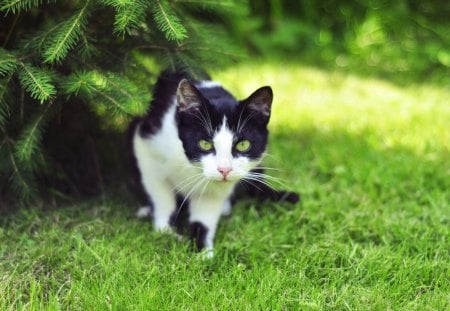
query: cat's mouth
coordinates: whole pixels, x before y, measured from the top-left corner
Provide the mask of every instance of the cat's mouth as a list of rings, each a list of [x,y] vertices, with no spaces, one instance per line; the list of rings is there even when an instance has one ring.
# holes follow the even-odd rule
[[[239,178],[227,176],[224,177],[222,176],[218,177],[213,178],[213,181],[219,184],[224,183],[222,184],[235,182],[240,179]]]

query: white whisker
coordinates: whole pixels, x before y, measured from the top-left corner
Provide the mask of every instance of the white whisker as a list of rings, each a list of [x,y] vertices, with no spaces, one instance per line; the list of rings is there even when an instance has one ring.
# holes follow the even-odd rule
[[[253,172],[248,175],[248,176],[252,177],[251,178],[259,180],[261,182],[267,184],[265,185],[270,185],[269,182],[272,182],[278,184],[283,187],[287,187],[285,183],[284,183],[282,179],[265,174],[257,173],[253,173]]]
[[[203,173],[197,173],[199,174],[192,175],[184,179],[172,188],[178,193],[181,193],[183,190],[184,189],[190,185],[195,182],[203,176]],[[183,187],[180,187],[181,186]]]
[[[202,125],[211,135],[212,133],[212,128],[211,121],[206,119],[204,115],[201,114],[197,115],[196,113],[195,117],[200,121],[200,125]]]
[[[207,109],[207,108],[202,109],[206,112],[206,114],[207,120],[202,114],[202,117],[205,121],[207,125],[207,127],[206,127],[210,135],[213,135],[213,130],[211,118]]]
[[[179,210],[181,210],[181,209],[184,204],[199,186],[200,186],[206,181],[207,183],[207,180],[203,179],[200,179],[191,189],[186,195],[184,199],[180,205]]]
[[[256,112],[252,111],[244,120],[239,126],[237,129],[237,133],[239,133],[247,124],[253,117],[254,116],[257,114]]]
[[[279,169],[271,167],[261,166],[257,166],[256,169],[269,170],[277,171],[279,172],[283,172],[284,170]]]
[[[202,200],[203,196],[204,193],[207,188],[208,184],[209,186],[210,180],[207,180],[206,184],[204,185],[200,193],[199,200],[200,201]]]
[[[248,176],[244,178],[247,180],[251,180],[262,184],[270,188],[273,188],[273,186],[263,179],[253,178],[255,177],[248,177]]]
[[[254,183],[251,182],[252,179],[243,178],[242,181],[243,181],[255,187],[260,191],[263,192],[263,190]],[[246,187],[247,185],[247,189],[251,189],[249,188],[248,188],[247,184]]]

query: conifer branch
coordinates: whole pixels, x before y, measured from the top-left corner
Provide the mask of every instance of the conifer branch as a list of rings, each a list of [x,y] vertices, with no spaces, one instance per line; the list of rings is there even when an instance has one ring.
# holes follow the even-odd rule
[[[123,36],[127,33],[130,33],[133,28],[138,28],[139,24],[145,22],[145,18],[146,12],[148,5],[148,1],[142,0],[103,0],[102,2],[115,8],[116,12],[114,26],[114,32],[119,34]]]
[[[89,40],[86,34],[85,33],[81,33],[81,42],[77,52],[83,61],[93,56],[98,54],[99,52],[97,48],[89,42]]]
[[[24,89],[29,92],[31,97],[38,100],[42,103],[50,98],[56,94],[56,89],[51,83],[51,78],[49,73],[39,68],[37,68],[23,62],[19,62],[20,67],[23,69],[19,71],[19,79]]]
[[[57,0],[46,0],[48,1],[40,0],[14,0],[10,1],[6,0],[2,0],[4,1],[0,1],[0,11],[8,13],[11,12],[14,14],[18,12],[31,9],[31,8],[36,7],[40,5],[45,2],[49,3],[51,1],[55,2]]]
[[[114,98],[108,94],[104,91],[99,89],[95,89],[95,92],[106,100],[114,106],[118,108],[119,111],[126,111],[126,107]],[[113,112],[117,111],[116,109],[112,109]]]
[[[0,76],[5,76],[9,74],[15,70],[16,66],[16,58],[11,54],[5,51],[4,49],[0,48]]]
[[[8,85],[13,75],[11,73],[10,76],[1,80],[0,81],[0,129],[4,130],[5,125],[6,121],[10,114],[10,108],[9,110],[10,100],[11,102],[10,97]]]
[[[23,49],[30,52],[35,53],[41,54],[42,52],[43,47],[47,41],[49,36],[57,29],[61,25],[57,24],[47,29],[38,31],[34,36],[30,38],[26,38],[23,42]]]
[[[180,20],[178,16],[171,10],[169,5],[163,4],[161,0],[154,0],[153,10],[154,18],[158,28],[163,32],[167,40],[180,42],[187,37],[187,32],[186,28],[182,25]]]
[[[63,84],[63,89],[66,94],[71,95],[76,95],[80,94],[81,96],[91,98],[91,101],[103,103],[111,111],[116,114],[120,114],[135,115],[143,112],[145,105],[149,100],[149,94],[138,87],[126,78],[120,77],[110,73],[103,74],[94,70],[89,72],[78,72],[68,77]]]
[[[45,62],[50,63],[59,62],[65,57],[67,53],[76,43],[86,25],[89,12],[88,7],[91,0],[87,0],[82,8],[74,15],[66,21],[59,24],[58,30],[53,36],[49,38],[49,43],[44,53]]]
[[[50,103],[46,105],[44,110],[39,113],[33,122],[29,122],[26,127],[23,131],[16,143],[15,150],[16,157],[22,162],[28,163],[40,148],[39,147],[40,142],[42,137],[42,123],[46,114],[52,104]]]
[[[14,157],[14,155],[10,147],[8,149],[9,159],[11,164],[12,172],[11,177],[10,175],[10,180],[20,194],[20,200],[28,200],[35,192],[33,188],[29,183],[30,179],[25,176],[25,172],[22,171],[19,164]]]

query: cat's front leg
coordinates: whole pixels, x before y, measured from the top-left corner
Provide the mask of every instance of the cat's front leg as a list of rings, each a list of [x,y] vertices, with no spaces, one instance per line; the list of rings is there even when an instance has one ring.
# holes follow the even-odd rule
[[[213,242],[217,226],[222,210],[222,204],[216,201],[200,200],[193,199],[191,202],[190,214],[189,219],[191,237],[194,241],[196,249],[203,252],[205,256],[209,258],[213,256]]]
[[[171,186],[167,183],[149,178],[148,180],[143,179],[143,184],[146,191],[152,202],[153,209],[152,214],[154,226],[155,230],[160,231],[171,231],[170,222],[170,218],[172,214],[176,208],[176,202],[175,195],[173,191]]]

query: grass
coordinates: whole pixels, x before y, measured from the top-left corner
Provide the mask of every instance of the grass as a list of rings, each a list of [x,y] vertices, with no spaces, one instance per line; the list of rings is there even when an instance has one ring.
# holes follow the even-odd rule
[[[272,85],[275,94],[269,154],[265,164],[282,169],[275,175],[285,180],[288,188],[302,193],[302,203],[295,206],[243,202],[235,208],[232,218],[222,219],[216,238],[216,257],[210,261],[203,261],[189,251],[187,244],[151,231],[151,225],[131,217],[136,207],[118,199],[97,200],[48,212],[37,209],[24,209],[2,221],[0,228],[0,310],[86,310],[175,310],[283,309],[328,310],[450,310],[450,257],[449,154],[450,130],[449,89],[425,84],[401,88],[386,82],[287,64],[240,65],[214,76],[243,98],[263,83]]]

